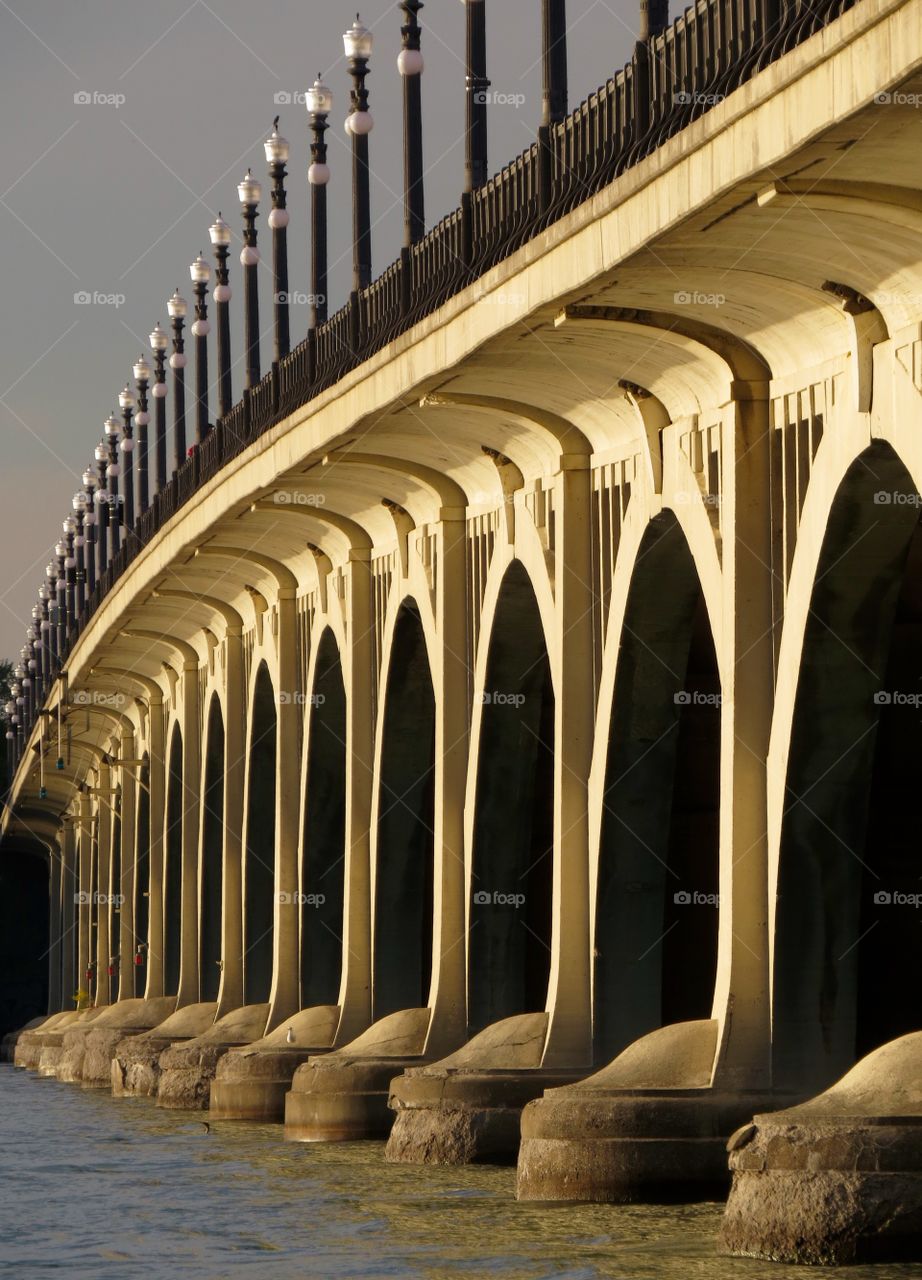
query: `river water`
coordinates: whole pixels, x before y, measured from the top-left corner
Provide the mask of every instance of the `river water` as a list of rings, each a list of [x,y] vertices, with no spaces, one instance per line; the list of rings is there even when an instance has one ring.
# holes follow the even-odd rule
[[[485,1167],[428,1168],[384,1164],[382,1143],[302,1145],[283,1141],[281,1127],[214,1123],[208,1133],[197,1114],[160,1111],[148,1100],[121,1100],[0,1065],[0,1277],[30,1280],[129,1280],[179,1276],[187,1280],[220,1280],[244,1276],[259,1280],[305,1277],[419,1280],[645,1280],[649,1277],[683,1280],[803,1280],[818,1273],[747,1260],[718,1258],[714,1243],[722,1209],[719,1205],[543,1208],[514,1202],[514,1170]],[[852,1280],[907,1280],[922,1274],[914,1265],[823,1270],[819,1275]]]

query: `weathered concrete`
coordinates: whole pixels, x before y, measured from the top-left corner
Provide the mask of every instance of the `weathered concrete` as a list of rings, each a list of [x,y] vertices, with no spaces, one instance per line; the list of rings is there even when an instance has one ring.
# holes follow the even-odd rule
[[[111,1065],[117,1047],[125,1040],[156,1027],[175,1010],[176,998],[162,997],[129,999],[112,1006],[111,1015],[98,1020],[85,1035],[83,1062],[79,1079],[84,1087],[111,1089],[112,1077]]]
[[[721,1233],[722,1252],[792,1263],[840,1265],[855,1262],[922,1258],[922,1033],[914,1033],[888,1043],[864,1058],[831,1089],[801,1105],[771,1114],[761,1114],[733,1135],[728,1145],[733,1180]]]
[[[38,1058],[35,1065],[42,1076],[55,1076],[64,1051],[66,1035],[79,1027],[84,1028],[99,1019],[107,1006],[99,1006],[81,1012],[68,1021],[59,1023],[51,1030],[40,1032],[39,1038],[41,1046]]]
[[[9,1035],[11,1059],[17,1067],[32,1068],[37,1067],[42,1045],[40,1036],[72,1021],[78,1016],[76,1011],[67,1011],[53,1014],[37,1020],[35,1025]]]
[[[217,1010],[217,1002],[204,1002],[183,1007],[172,1014],[156,1027],[118,1042],[114,1049],[110,1066],[113,1097],[145,1096],[154,1097],[157,1093],[160,1076],[160,1056],[169,1046],[200,1036],[213,1025]]]
[[[634,1043],[605,1068],[576,1085],[551,1090],[523,1109],[518,1167],[517,1196],[521,1200],[621,1202],[705,1198],[721,1194],[728,1180],[725,1149],[727,1137],[752,1106],[753,1097],[710,1088],[717,1039],[717,1023],[711,1020],[664,1027]]]
[[[5,1034],[0,1041],[0,1062],[13,1062],[17,1043],[21,1037],[38,1028],[49,1020],[47,1014],[31,1020],[22,1027]]]
[[[266,1003],[244,1006],[222,1017],[204,1033],[184,1043],[172,1045],[160,1055],[160,1077],[157,1094],[157,1105],[165,1108],[199,1110],[208,1108],[210,1087],[220,1058],[231,1048],[250,1043],[264,1034],[270,1006]]]
[[[303,1010],[286,1021],[267,1036],[243,1048],[229,1050],[218,1062],[215,1077],[211,1083],[209,1110],[216,1119],[267,1122],[283,1122],[285,1115],[285,1099],[295,1072],[311,1055],[320,1053],[332,1046],[340,1019],[340,1007],[332,1005]]]
[[[387,1136],[394,1118],[387,1105],[391,1081],[409,1066],[421,1065],[430,1019],[429,1009],[408,1009],[392,1014],[376,1023],[350,1044],[319,1058],[309,1060],[295,1072],[285,1106],[285,1138],[298,1141],[341,1141]]]
[[[392,1081],[389,1104],[396,1114],[384,1155],[390,1162],[461,1164],[483,1161],[514,1163],[519,1149],[521,1112],[524,1105],[546,1090],[584,1077],[586,1068],[541,1070],[541,1062],[547,1034],[548,1014],[536,1013],[507,1018],[485,1029],[452,1055],[431,1065],[409,1068]]]

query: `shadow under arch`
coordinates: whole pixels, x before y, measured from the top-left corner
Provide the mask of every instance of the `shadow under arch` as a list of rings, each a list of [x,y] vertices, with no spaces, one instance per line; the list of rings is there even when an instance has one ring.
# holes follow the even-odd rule
[[[224,723],[219,696],[213,693],[209,706],[204,773],[202,842],[201,859],[199,951],[200,1001],[214,1001],[218,999],[221,971],[222,945],[223,873],[225,747]]]
[[[534,589],[521,561],[514,560],[504,575],[490,638],[478,745],[473,837],[468,986],[469,1031],[472,1035],[500,1019],[545,1009],[550,971],[554,843],[553,830],[555,699],[543,625]]]
[[[277,711],[273,687],[267,664],[262,662],[258,670],[254,687],[249,748],[249,768],[245,848],[244,937],[244,1004],[265,1003],[270,999],[273,962],[276,805],[277,731]]]
[[[303,1008],[338,1002],[342,969],[346,810],[346,695],[339,652],[332,629],[325,628],[319,644],[310,710],[310,724],[304,812],[301,920],[301,1004]]]
[[[650,522],[638,551],[624,615],[610,719],[600,839],[594,933],[594,1057],[597,1064],[607,1063],[634,1040],[669,1023],[710,1018],[716,977],[718,918],[720,744],[720,677],[708,613],[692,553],[675,515],[666,511]]]
[[[404,1008],[427,1006],[431,972],[433,929],[434,787],[435,748],[435,700],[424,633],[417,604],[409,598],[401,606],[395,626],[386,687],[378,805],[375,902],[373,1008],[375,1020]]]
[[[108,966],[109,996],[110,1003],[114,1003],[118,997],[120,967],[131,963],[131,958],[122,956],[120,949],[121,880],[121,794],[115,794],[112,798],[110,811],[107,815],[111,822],[109,930],[110,962]]]
[[[178,994],[181,956],[182,912],[182,855],[184,815],[183,810],[183,741],[179,725],[175,725],[171,736],[168,760],[163,902],[164,906],[163,938],[164,954],[164,992],[169,995]]]
[[[780,842],[774,969],[773,1048],[775,1087],[812,1093],[829,1085],[872,1048],[922,1025],[922,1002],[911,979],[922,960],[922,931],[917,903],[922,884],[918,844],[922,815],[922,535],[919,525],[920,498],[907,470],[890,446],[877,441],[850,466],[834,498],[820,555],[803,642],[791,734]]]
[[[149,938],[150,846],[150,778],[149,755],[145,751],[138,773],[138,798],[136,816],[136,824],[133,928],[136,954],[130,959],[134,966],[134,994],[138,997],[143,996],[146,988]]]

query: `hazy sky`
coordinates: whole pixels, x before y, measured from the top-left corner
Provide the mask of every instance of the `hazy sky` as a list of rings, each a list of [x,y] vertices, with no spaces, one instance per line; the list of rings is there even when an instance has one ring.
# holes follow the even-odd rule
[[[237,235],[241,223],[235,185],[250,165],[265,188],[260,231],[266,264],[271,261],[265,217],[269,206],[263,142],[276,112],[291,146],[288,184],[290,289],[309,291],[307,198],[308,118],[303,103],[286,104],[322,71],[336,98],[330,127],[330,313],[343,303],[351,281],[349,152],[343,128],[349,90],[341,35],[355,16],[349,1],[263,0],[0,0],[0,109],[4,125],[0,220],[4,312],[0,358],[0,427],[3,433],[0,600],[0,656],[17,657],[44,569],[101,430],[156,320],[168,324],[165,302],[175,285],[192,301],[188,265],[201,248],[211,260],[207,229],[220,208]],[[456,206],[463,179],[464,7],[460,0],[430,0],[422,12],[427,224]],[[376,125],[371,140],[375,275],[397,256],[402,239],[402,121],[398,70],[401,15],[394,0],[365,0],[361,14],[376,40],[369,86]],[[531,142],[540,114],[540,0],[488,0],[488,70],[495,90],[511,100],[490,114],[490,169],[495,171]],[[575,104],[625,62],[633,46],[636,5],[613,0],[568,0],[570,103]],[[242,283],[237,244],[231,254],[235,400],[241,389]],[[271,275],[260,273],[264,371],[271,358]],[[292,344],[302,340],[307,326],[307,306],[294,306],[291,314]],[[91,305],[74,302],[78,293],[102,296]]]

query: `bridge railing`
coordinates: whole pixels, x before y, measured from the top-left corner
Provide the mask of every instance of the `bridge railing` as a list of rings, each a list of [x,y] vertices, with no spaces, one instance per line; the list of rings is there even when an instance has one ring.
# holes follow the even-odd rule
[[[722,100],[737,87],[853,6],[856,0],[696,0],[668,28],[636,46],[632,60],[560,122],[539,131],[539,139],[477,189],[375,280],[306,337],[223,417],[138,518],[124,546],[89,594],[80,617],[68,618],[65,643],[59,652],[45,655],[36,706],[41,705],[55,671],[66,661],[69,650],[122,572],[167,521],[247,445],[322,392],[552,224],[592,196]]]

